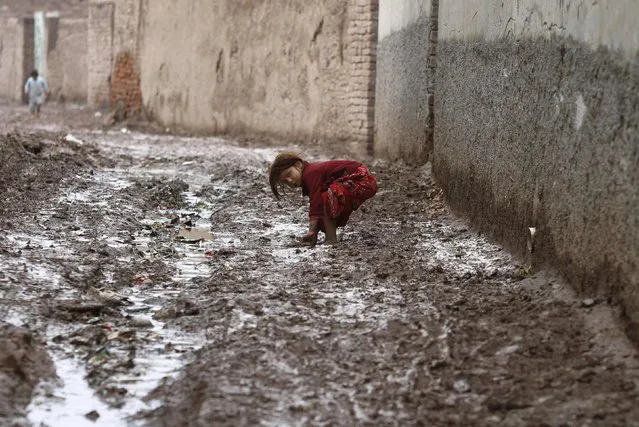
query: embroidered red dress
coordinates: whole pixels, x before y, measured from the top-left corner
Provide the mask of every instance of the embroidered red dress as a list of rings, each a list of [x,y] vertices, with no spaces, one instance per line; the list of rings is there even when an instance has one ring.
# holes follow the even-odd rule
[[[377,189],[376,179],[363,164],[355,161],[341,160],[333,160],[322,162],[305,164],[302,174],[302,194],[308,196],[310,201],[309,216],[310,220],[317,220],[319,230],[324,231],[323,216],[327,216],[336,220],[336,225],[341,228],[346,224],[352,212],[358,209],[364,201],[374,196]]]

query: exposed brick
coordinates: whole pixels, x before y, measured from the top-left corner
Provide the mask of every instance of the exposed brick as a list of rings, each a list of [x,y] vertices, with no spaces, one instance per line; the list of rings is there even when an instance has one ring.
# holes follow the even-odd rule
[[[137,71],[136,61],[133,55],[129,52],[122,52],[116,57],[111,85],[110,104],[117,109],[116,114],[122,114],[125,116],[137,113],[141,110],[142,104],[142,97],[140,87],[140,77]]]
[[[347,50],[350,70],[347,113],[348,121],[351,127],[351,135],[354,140],[366,143],[369,149],[372,150],[374,131],[375,70],[376,61],[377,28],[379,4],[379,0],[349,0],[349,14],[350,22],[347,30],[348,38],[348,46]]]

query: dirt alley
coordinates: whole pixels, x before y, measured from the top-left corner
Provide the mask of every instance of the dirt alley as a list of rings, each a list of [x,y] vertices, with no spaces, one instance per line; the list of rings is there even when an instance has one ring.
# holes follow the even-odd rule
[[[2,195],[0,245],[0,425],[209,426],[399,425],[404,426],[639,426],[639,358],[614,321],[614,308],[596,298],[575,297],[554,275],[530,270],[448,212],[426,166],[415,168],[362,157],[378,177],[379,193],[353,216],[337,247],[294,248],[292,236],[305,233],[306,203],[297,193],[281,203],[270,196],[265,172],[269,161],[282,148],[302,150],[311,160],[341,157],[340,151],[317,147],[276,146],[272,143],[135,132],[121,126],[105,129],[93,112],[80,107],[47,105],[40,120],[29,120],[22,106],[0,105],[0,191]]]

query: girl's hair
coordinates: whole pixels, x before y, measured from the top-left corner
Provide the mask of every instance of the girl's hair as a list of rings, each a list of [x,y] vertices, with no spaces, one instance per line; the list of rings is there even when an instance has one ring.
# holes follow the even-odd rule
[[[269,169],[269,182],[272,192],[279,201],[281,195],[279,191],[280,183],[280,176],[285,170],[299,162],[303,165],[307,163],[300,157],[298,153],[290,152],[283,152],[277,155]]]

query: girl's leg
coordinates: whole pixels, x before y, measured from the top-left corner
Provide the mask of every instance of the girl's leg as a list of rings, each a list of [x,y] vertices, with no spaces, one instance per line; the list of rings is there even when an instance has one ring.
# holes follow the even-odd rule
[[[323,220],[324,224],[326,238],[324,243],[331,245],[337,243],[337,239],[336,230],[337,228],[335,219],[333,219],[325,215]]]

